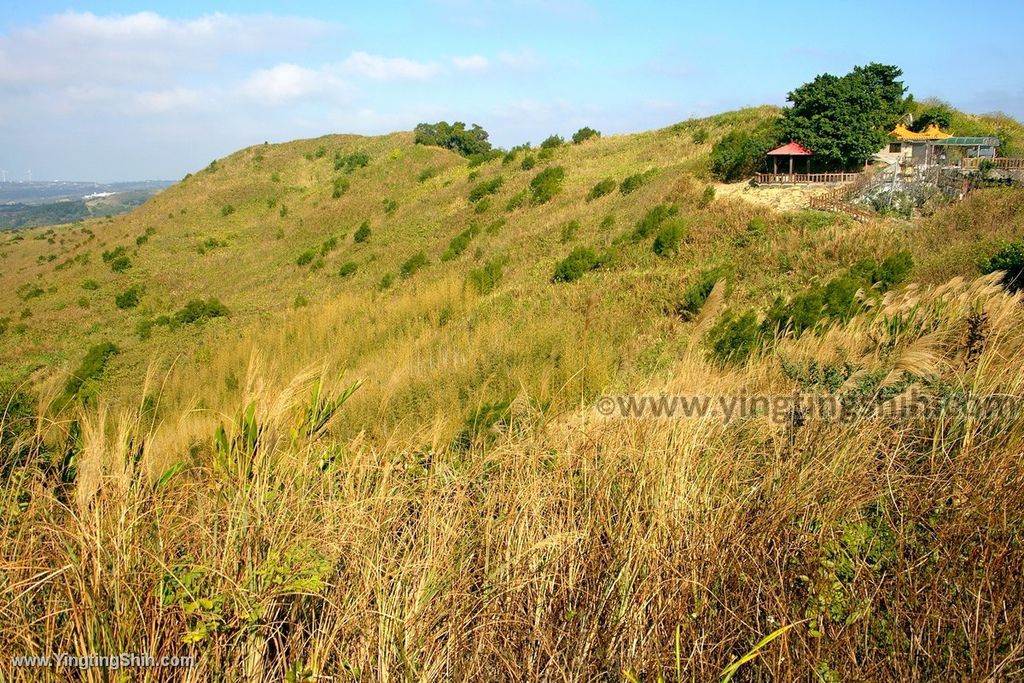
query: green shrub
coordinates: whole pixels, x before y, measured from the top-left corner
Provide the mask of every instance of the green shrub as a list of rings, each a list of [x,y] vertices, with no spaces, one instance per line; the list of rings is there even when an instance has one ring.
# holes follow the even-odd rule
[[[980,262],[979,267],[983,275],[1002,270],[1005,274],[1002,281],[1003,286],[1011,292],[1015,293],[1024,288],[1024,242],[1014,242],[1003,246],[997,253]]]
[[[526,203],[528,196],[527,190],[523,190],[515,194],[506,202],[505,209],[506,212],[511,212],[521,207]]]
[[[703,307],[716,283],[726,277],[727,273],[722,267],[704,271],[699,275],[697,281],[686,288],[676,308],[676,312],[685,320],[692,320]]]
[[[448,247],[441,257],[441,262],[447,262],[461,255],[468,247],[471,241],[479,232],[479,226],[473,222],[470,227],[458,234],[451,240]]]
[[[468,197],[470,202],[476,202],[489,195],[497,193],[500,189],[504,182],[503,177],[499,175],[490,180],[481,182],[474,186],[470,192]]]
[[[235,208],[230,204],[222,207],[221,211],[221,215],[224,217],[231,215],[235,212]]]
[[[862,287],[862,283],[847,275],[830,280],[823,289],[822,296],[825,314],[830,318],[847,323],[860,309],[860,302],[857,298],[857,293]]]
[[[338,245],[338,239],[332,236],[323,242],[320,249],[320,254],[324,256],[328,254],[332,251],[336,249]]]
[[[913,260],[911,254],[904,250],[891,255],[885,258],[875,276],[874,281],[881,284],[884,289],[889,289],[903,282],[908,278],[913,266]]]
[[[18,298],[24,301],[39,297],[45,294],[43,289],[30,283],[25,283],[16,288],[16,294]]]
[[[485,262],[481,267],[471,270],[468,276],[468,281],[477,291],[481,295],[486,294],[494,290],[500,282],[503,276],[503,267],[507,262],[507,258],[503,257],[495,257]]]
[[[391,214],[396,211],[399,205],[397,201],[391,198],[387,198],[382,202],[385,214]]]
[[[781,297],[776,299],[766,313],[761,329],[767,334],[778,334],[790,329],[797,336],[808,330],[814,329],[829,321],[847,322],[863,309],[863,303],[857,294],[863,290],[867,296],[876,296],[904,281],[912,270],[913,262],[909,252],[901,251],[887,257],[880,265],[871,259],[861,260],[848,269],[846,273],[831,280],[825,286],[814,286],[798,294],[788,301]]]
[[[192,299],[170,319],[170,324],[174,326],[199,323],[211,318],[226,317],[229,313],[228,309],[214,297],[210,297],[205,301],[201,299]]]
[[[439,170],[434,167],[428,167],[421,171],[418,177],[418,182],[422,183],[427,181],[434,177],[438,174]]]
[[[370,238],[371,234],[370,226],[368,221],[364,221],[355,232],[353,236],[353,241],[356,243],[364,243]]]
[[[350,181],[345,176],[340,176],[335,178],[332,184],[332,198],[339,198],[350,189]]]
[[[535,166],[537,161],[535,156],[531,154],[527,154],[523,159],[520,165],[521,169],[525,171],[532,170]]]
[[[541,149],[554,149],[564,145],[564,139],[560,136],[556,134],[552,134],[540,144]]]
[[[133,286],[115,296],[115,303],[118,308],[124,310],[135,308],[139,304],[141,292],[141,288],[137,286]]]
[[[591,201],[609,194],[615,190],[617,184],[613,178],[605,178],[594,185],[587,196],[587,201]]]
[[[905,250],[889,255],[879,266],[873,259],[863,259],[849,269],[848,275],[866,288],[873,287],[882,291],[886,291],[906,280],[914,266],[911,254]]]
[[[227,246],[227,242],[213,237],[210,237],[197,247],[197,252],[201,255],[205,255],[208,251]]]
[[[485,152],[480,152],[473,154],[468,157],[468,165],[470,168],[474,168],[499,157],[503,156],[503,151],[496,149]]]
[[[582,127],[572,135],[572,142],[575,144],[580,144],[592,138],[598,138],[601,136],[600,132],[595,129],[588,127]]]
[[[597,268],[601,265],[601,261],[595,251],[588,247],[576,247],[567,257],[557,264],[552,278],[552,282],[572,282],[580,278],[587,272]]]
[[[667,204],[660,204],[649,209],[637,224],[632,234],[633,241],[640,241],[649,237],[655,233],[667,219],[678,214],[678,209],[675,205]]]
[[[757,320],[753,311],[747,311],[737,316],[731,312],[727,312],[708,333],[708,343],[714,358],[723,363],[744,363],[761,344],[761,336],[758,329]]]
[[[325,147],[321,145],[317,147],[314,153],[314,158],[318,159],[322,158],[326,155],[326,151]]]
[[[686,234],[686,228],[682,221],[677,219],[668,222],[661,227],[652,245],[654,253],[662,257],[667,257],[679,254],[679,244]]]
[[[347,173],[351,173],[359,168],[365,167],[369,164],[370,158],[367,154],[359,152],[343,155],[338,152],[334,158],[334,170],[338,171],[342,170]]]
[[[95,345],[90,348],[78,367],[65,383],[64,392],[68,399],[72,399],[82,394],[82,390],[86,383],[96,380],[102,375],[109,363],[110,359],[119,353],[118,347],[111,342],[107,341]],[[82,397],[87,399],[88,395]]]
[[[878,265],[873,259],[867,258],[859,261],[848,269],[849,275],[857,280],[872,284],[876,281],[876,276],[878,269]]]
[[[297,257],[296,261],[296,265],[300,266],[305,266],[313,262],[316,257],[316,253],[311,249],[303,252]]]
[[[415,274],[416,272],[429,264],[429,260],[424,252],[420,251],[410,257],[400,266],[400,276],[404,279],[408,278]]]
[[[538,173],[530,182],[532,201],[537,204],[541,204],[545,203],[554,197],[557,193],[561,191],[562,185],[565,175],[564,167],[556,166],[547,168]]]
[[[81,288],[85,290],[92,291],[99,289],[99,284],[96,280],[92,279],[87,279],[81,283]]]
[[[708,137],[708,133],[706,129],[701,127],[696,129],[693,133],[691,137],[691,142],[696,145],[703,145],[707,141]]]
[[[0,336],[6,333],[9,328],[10,322],[10,317],[2,317],[0,320]]]
[[[478,214],[482,214],[489,210],[491,206],[491,202],[490,198],[485,198],[476,203],[474,207],[474,213]]]
[[[279,210],[279,215],[282,219],[283,218],[287,217],[288,213],[288,209],[286,205],[282,204]]]
[[[341,265],[338,272],[338,275],[343,278],[346,278],[354,275],[358,267],[356,263],[352,261],[348,261]]]
[[[377,284],[377,290],[383,291],[388,289],[393,285],[394,275],[391,273],[385,273]]]
[[[715,198],[715,191],[714,187],[710,186],[706,186],[702,194],[699,204],[700,208],[705,208],[713,202]]]
[[[107,250],[102,253],[101,256],[104,262],[109,264],[114,260],[126,254],[126,248],[123,246],[119,246],[111,250]]]
[[[781,297],[777,298],[767,312],[766,317],[762,324],[762,330],[767,333],[776,334],[791,330],[797,337],[805,331],[814,328],[825,317],[823,291],[817,287],[812,288],[797,295],[787,302]]]
[[[714,177],[725,182],[733,182],[753,175],[764,162],[765,154],[774,146],[775,140],[771,131],[765,127],[754,132],[739,130],[730,131],[711,147],[711,170]]]
[[[619,188],[621,194],[626,195],[630,194],[634,192],[644,185],[653,174],[653,170],[644,173],[634,174],[627,177],[620,183]]]
[[[128,256],[119,256],[110,261],[110,267],[113,273],[121,273],[131,268],[132,266],[132,262]]]
[[[301,294],[297,294],[293,301],[293,308],[297,309],[302,308],[308,306],[308,300],[305,296]]]

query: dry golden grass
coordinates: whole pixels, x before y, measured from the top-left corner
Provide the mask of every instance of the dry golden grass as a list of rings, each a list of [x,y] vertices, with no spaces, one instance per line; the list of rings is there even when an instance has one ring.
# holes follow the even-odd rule
[[[195,655],[194,669],[132,670],[121,680],[559,680],[934,680],[1012,680],[1022,674],[1022,414],[867,418],[848,423],[792,414],[788,419],[607,419],[592,408],[601,394],[791,395],[797,390],[885,402],[917,392],[936,400],[968,394],[1024,399],[1024,306],[989,277],[976,279],[974,260],[997,241],[1024,236],[1024,204],[1019,191],[985,191],[927,220],[857,223],[806,212],[776,213],[727,196],[701,208],[703,152],[686,127],[567,146],[550,162],[567,167],[566,189],[550,204],[504,212],[500,207],[534,175],[494,161],[479,168],[480,179],[507,178],[491,209],[478,218],[467,201],[469,168],[452,155],[411,145],[408,136],[338,137],[244,150],[162,195],[140,212],[96,226],[91,242],[80,231],[2,244],[9,253],[0,302],[10,314],[30,305],[27,331],[0,337],[6,374],[27,380],[37,404],[0,410],[0,676],[4,680],[119,680],[100,671],[56,672],[12,668],[11,656],[45,653]],[[916,283],[888,293],[847,324],[777,341],[740,366],[709,360],[702,338],[726,309],[762,308],[775,297],[832,277],[863,257],[881,258],[903,247],[914,253]],[[660,202],[677,202],[689,233],[677,258],[658,258],[646,243],[624,245],[612,264],[571,284],[551,284],[553,265],[576,245],[606,248]],[[57,410],[65,378],[89,345],[104,338],[122,346],[93,405]],[[135,322],[212,294],[227,303],[232,317],[135,338]],[[672,314],[684,290],[715,265],[728,272],[689,323]],[[342,199],[330,199],[334,148],[373,153]],[[98,253],[133,240],[148,224],[157,227],[126,275],[112,275]],[[658,168],[641,191],[585,202],[594,182]],[[508,258],[500,285],[483,295],[468,282],[468,271],[499,255]],[[295,265],[298,253],[344,231],[348,235],[316,271]],[[375,284],[420,249],[432,264],[383,292]],[[484,228],[460,258],[439,262],[450,240],[476,218]],[[147,286],[140,311],[117,311],[111,294],[135,281]],[[88,310],[74,305],[86,277],[101,282]],[[56,272],[46,253],[93,255]],[[22,282],[39,282],[46,294],[21,302],[15,290]],[[374,231],[368,244],[352,244],[351,232],[367,217]],[[199,257],[194,246],[206,236],[229,244]],[[560,229],[570,219],[582,223],[574,239],[563,244]],[[265,206],[269,192],[290,207],[286,217]],[[350,258],[360,263],[351,279],[334,274]],[[385,214],[382,197],[397,198],[398,210]],[[416,179],[425,166],[440,169],[424,183]],[[705,125],[717,136],[729,118]],[[324,144],[325,159],[304,159]]]
[[[907,680],[1013,678],[1020,670],[1024,557],[1016,547],[1024,498],[1019,474],[1024,431],[1020,412],[1004,418],[874,419],[845,424],[816,419],[780,425],[759,417],[726,424],[716,420],[599,419],[586,405],[556,417],[536,413],[522,400],[511,423],[469,450],[419,439],[399,437],[376,444],[310,429],[310,391],[323,372],[272,372],[259,355],[249,357],[240,400],[226,414],[190,413],[150,427],[138,411],[99,409],[82,414],[76,478],[70,489],[54,488],[42,469],[23,469],[24,505],[8,499],[0,566],[0,660],[8,680],[36,680],[39,673],[7,667],[11,655],[38,652],[196,654],[195,669],[134,671],[131,680],[315,680],[473,680],[714,679],[771,633],[790,625],[736,671],[740,679]],[[694,353],[681,358],[660,390],[725,395],[792,391],[778,360],[844,358],[882,377],[897,373],[928,388],[957,387],[1023,398],[1024,308],[985,279],[926,294],[909,290],[889,296],[882,309],[819,336],[783,340],[777,352],[740,368],[720,368]],[[986,312],[983,349],[965,366],[963,328],[974,310]],[[46,459],[61,440],[52,437],[29,457]],[[206,434],[189,448],[173,435]],[[83,680],[102,680],[100,671],[86,671]],[[226,427],[217,447],[216,424]]]

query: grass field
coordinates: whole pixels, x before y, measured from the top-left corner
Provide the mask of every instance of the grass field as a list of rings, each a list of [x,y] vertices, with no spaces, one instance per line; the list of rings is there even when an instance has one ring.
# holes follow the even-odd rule
[[[1024,191],[1012,188],[981,190],[926,217],[854,223],[844,217],[746,201],[732,189],[708,193],[707,152],[719,135],[774,114],[762,107],[635,135],[608,137],[472,167],[452,152],[413,144],[412,135],[340,136],[247,148],[193,174],[125,217],[0,236],[0,369],[10,401],[3,412],[0,526],[0,670],[5,680],[37,680],[47,675],[8,665],[17,654],[131,652],[197,657],[189,670],[153,669],[121,679],[83,671],[82,680],[720,680],[1005,680],[1020,676],[1022,655],[1022,413],[863,416],[848,422],[795,414],[737,420],[606,418],[593,409],[598,397],[625,394],[791,395],[798,390],[860,406],[919,393],[932,404],[972,396],[1023,397],[1024,307],[977,264],[1007,241],[1024,238]],[[750,310],[760,322],[774,301],[823,285],[868,258],[878,263],[905,250],[914,264],[905,280],[861,291],[856,314],[798,334],[764,335],[742,363],[712,353],[721,321]],[[552,282],[558,264],[576,249],[593,249],[600,263],[573,282]],[[555,166],[566,170],[560,189],[543,204],[531,199],[531,180]],[[651,247],[668,225],[680,243],[660,255]],[[687,310],[688,295],[702,279],[713,285]],[[589,199],[595,184],[611,178],[610,193]]]

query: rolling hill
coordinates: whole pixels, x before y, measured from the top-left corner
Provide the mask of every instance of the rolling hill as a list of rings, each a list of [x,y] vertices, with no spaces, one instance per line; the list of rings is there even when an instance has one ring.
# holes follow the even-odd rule
[[[551,678],[714,679],[747,654],[773,652],[744,661],[748,680],[927,679],[945,671],[969,678],[1007,670],[1023,646],[1020,447],[1022,414],[859,417],[850,421],[760,412],[737,419],[603,419],[593,408],[600,397],[635,395],[788,396],[800,390],[853,405],[922,391],[935,402],[969,394],[1021,397],[1024,309],[978,262],[1024,236],[1024,190],[988,188],[924,217],[855,223],[837,214],[772,208],[717,194],[708,174],[710,146],[723,135],[778,114],[763,106],[648,132],[517,151],[476,164],[446,149],[415,144],[411,132],[372,137],[340,135],[244,149],[184,178],[128,215],[0,235],[0,369],[9,399],[1,448],[5,448],[0,641],[53,652],[127,650],[196,655],[202,676],[258,680]],[[67,615],[42,625],[43,613]]]

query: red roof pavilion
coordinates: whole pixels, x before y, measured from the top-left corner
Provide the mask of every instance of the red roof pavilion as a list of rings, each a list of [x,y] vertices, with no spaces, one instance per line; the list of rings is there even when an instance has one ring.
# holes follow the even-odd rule
[[[814,154],[795,141],[790,141],[790,142],[766,153],[769,156],[811,156]]]
[[[807,157],[806,167],[809,174],[810,157],[814,154],[795,141],[790,142],[766,153],[768,157],[772,157],[773,165],[773,175],[779,175],[778,168],[778,157],[789,157],[789,174],[791,177],[794,173],[794,157]]]

